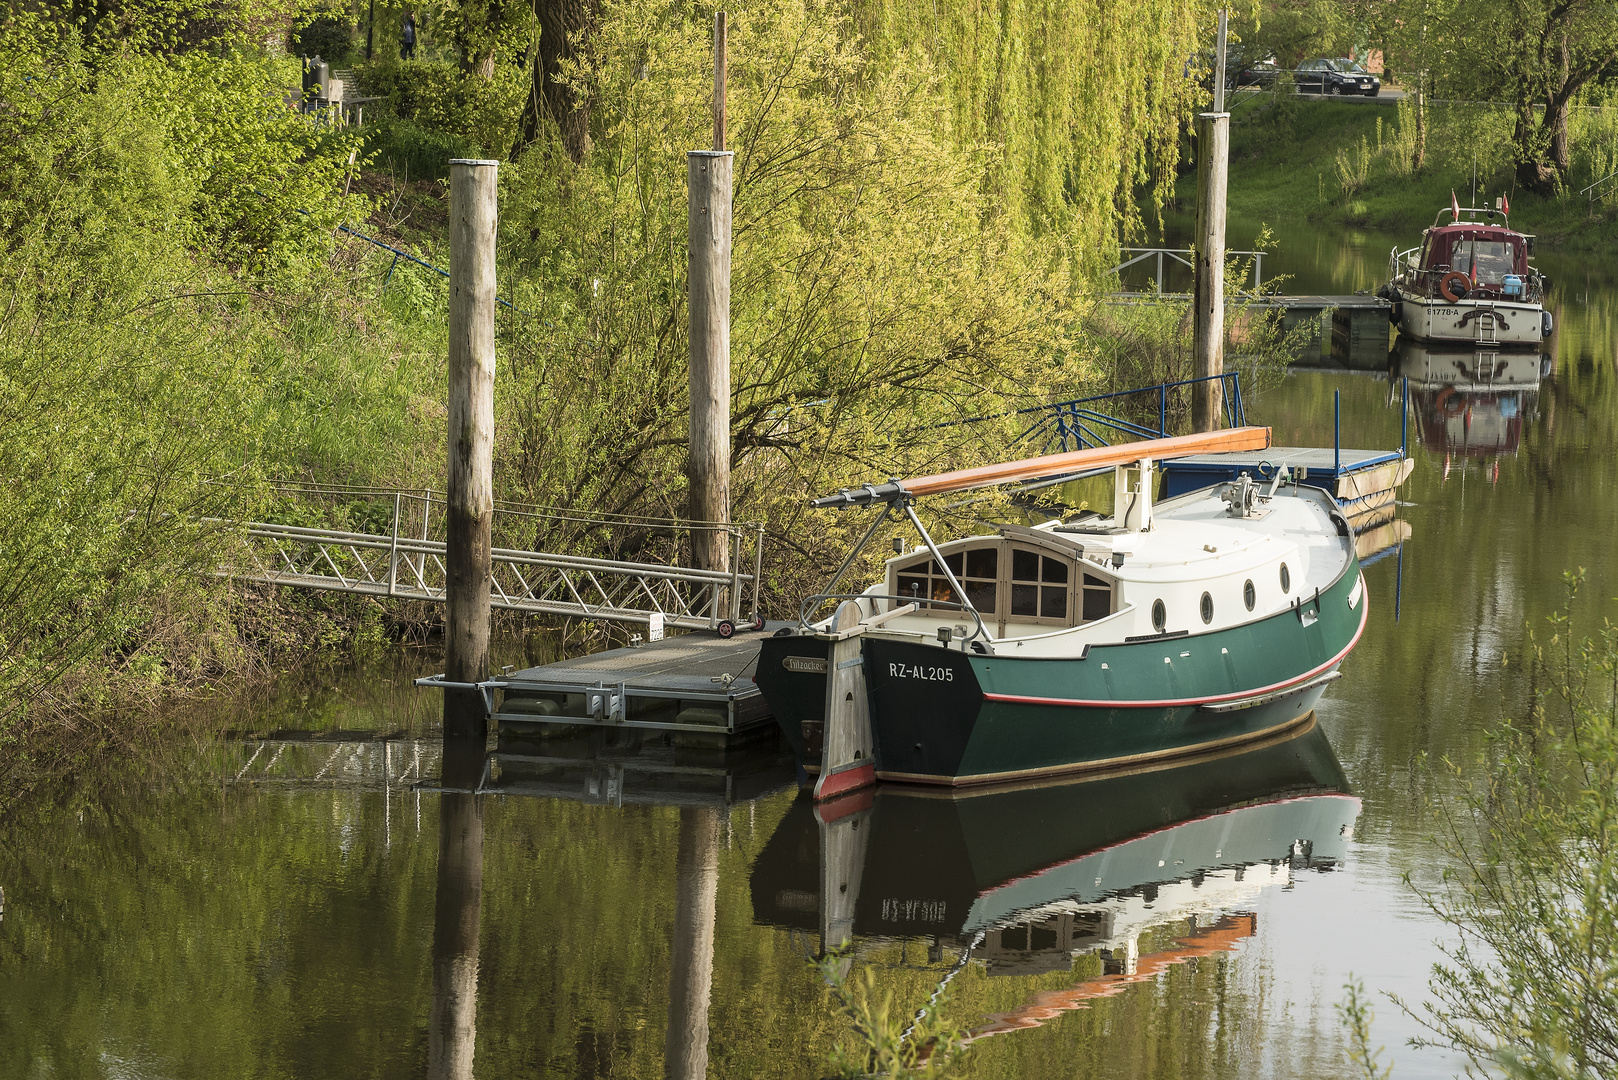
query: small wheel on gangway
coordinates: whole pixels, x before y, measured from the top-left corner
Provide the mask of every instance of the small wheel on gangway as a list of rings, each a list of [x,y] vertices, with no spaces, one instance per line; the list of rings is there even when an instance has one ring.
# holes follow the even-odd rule
[[[716,628],[718,636],[723,639],[729,639],[735,634],[736,628],[735,623],[731,620],[725,619],[719,621]]]

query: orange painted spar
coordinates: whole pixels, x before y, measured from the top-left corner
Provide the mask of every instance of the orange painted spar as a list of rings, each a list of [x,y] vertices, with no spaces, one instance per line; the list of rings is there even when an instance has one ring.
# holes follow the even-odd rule
[[[1267,427],[1242,427],[1211,432],[1091,448],[900,481],[900,486],[909,494],[919,496],[1029,480],[1118,465],[1128,465],[1144,459],[1158,460],[1207,453],[1234,452],[1267,449],[1271,444],[1271,429]]]
[[[1028,1003],[1013,1011],[990,1016],[986,1025],[970,1032],[963,1042],[967,1044],[982,1038],[1040,1026],[1065,1012],[1086,1007],[1090,1001],[1119,994],[1131,984],[1148,981],[1170,966],[1198,958],[1236,950],[1242,940],[1256,933],[1256,916],[1248,912],[1223,916],[1214,926],[1198,929],[1175,943],[1178,947],[1139,958],[1135,974],[1104,976],[1082,982],[1068,989],[1038,993]]]

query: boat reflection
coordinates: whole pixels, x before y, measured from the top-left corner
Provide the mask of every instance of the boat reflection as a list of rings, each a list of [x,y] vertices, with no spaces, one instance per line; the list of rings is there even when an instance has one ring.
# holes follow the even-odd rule
[[[1551,358],[1536,351],[1510,350],[1495,346],[1470,347],[1432,346],[1400,337],[1390,355],[1390,380],[1408,379],[1418,439],[1427,449],[1446,454],[1446,476],[1452,455],[1490,458],[1517,452],[1524,422],[1537,416],[1539,383],[1551,370]]]
[[[831,805],[797,801],[760,854],[750,882],[756,922],[818,933],[823,954],[852,940],[924,938],[934,962],[949,948],[962,950],[960,962],[981,961],[988,976],[1025,976],[1072,968],[1080,955],[1100,951],[1102,975],[1064,990],[1039,994],[1021,1009],[989,1018],[974,1030],[972,1038],[1037,1024],[1054,1011],[1109,994],[1190,958],[1230,949],[1256,931],[1256,918],[1246,908],[1266,888],[1288,885],[1300,870],[1330,870],[1342,860],[1360,807],[1322,730],[1312,721],[1303,733],[1251,749],[1123,775],[992,791],[943,794],[885,787]],[[1142,956],[1138,945],[1146,931],[1176,923],[1190,926],[1171,948]]]

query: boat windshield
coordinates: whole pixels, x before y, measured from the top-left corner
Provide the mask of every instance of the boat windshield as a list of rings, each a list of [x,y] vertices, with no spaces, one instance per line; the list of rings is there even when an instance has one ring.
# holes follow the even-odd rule
[[[1455,269],[1468,274],[1480,283],[1500,283],[1506,275],[1513,272],[1513,252],[1509,242],[1496,240],[1474,240],[1464,239],[1456,242],[1451,255],[1451,264]]]

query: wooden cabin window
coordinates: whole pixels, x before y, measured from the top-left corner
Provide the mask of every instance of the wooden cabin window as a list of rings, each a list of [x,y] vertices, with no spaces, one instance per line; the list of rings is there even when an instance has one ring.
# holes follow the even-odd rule
[[[983,615],[994,615],[997,611],[998,550],[994,545],[949,553],[944,556],[944,563],[966,590],[971,604]],[[947,577],[934,559],[923,558],[898,569],[896,584],[899,595],[919,601],[932,600],[950,602],[960,602]],[[922,602],[923,610],[931,606]]]
[[[1112,587],[1108,581],[1089,573],[1082,573],[1082,584],[1081,615],[1083,623],[1108,617],[1113,612]]]
[[[943,560],[965,589],[970,602],[991,626],[996,623],[1003,634],[1008,622],[1069,626],[1109,617],[1116,608],[1113,582],[1070,558],[1014,543],[1008,539],[947,552]],[[893,592],[917,603],[923,611],[930,607],[928,601],[957,601],[947,577],[929,555],[918,553],[893,569]],[[947,615],[956,609],[937,608],[938,614]]]
[[[1063,560],[1021,548],[1013,548],[1010,587],[1010,618],[1032,618],[1064,622],[1068,621],[1070,564]]]

